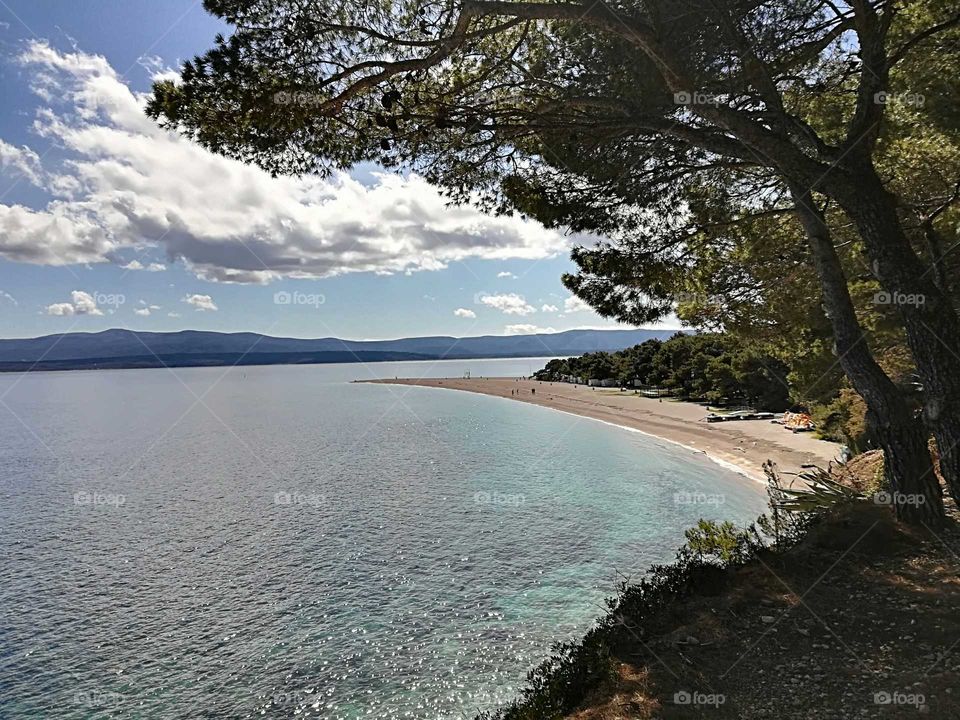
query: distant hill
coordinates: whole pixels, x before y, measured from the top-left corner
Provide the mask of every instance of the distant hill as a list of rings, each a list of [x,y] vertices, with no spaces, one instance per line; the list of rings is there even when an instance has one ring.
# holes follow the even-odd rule
[[[652,338],[667,338],[675,331],[625,330],[575,330],[550,334],[458,338],[441,336],[369,341],[357,341],[334,338],[306,339],[272,337],[255,333],[224,333],[200,331],[185,331],[162,333],[112,329],[97,333],[67,333],[27,339],[0,339],[0,371],[91,369],[96,368],[132,368],[174,366],[334,363],[448,359],[569,356],[598,351],[615,351],[641,343]]]

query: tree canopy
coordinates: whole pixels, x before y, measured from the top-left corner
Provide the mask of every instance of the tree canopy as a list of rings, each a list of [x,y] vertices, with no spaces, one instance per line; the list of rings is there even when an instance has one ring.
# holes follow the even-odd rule
[[[866,402],[868,417],[889,445],[887,474],[902,483],[931,475],[925,440],[895,386],[862,341],[871,313],[856,312],[850,290],[851,256],[837,250],[848,246],[888,298],[921,298],[923,302],[891,302],[924,389],[924,416],[942,449],[940,467],[960,499],[960,393],[960,323],[949,281],[958,184],[956,103],[925,108],[923,91],[957,97],[956,74],[930,72],[937,62],[956,65],[960,13],[952,0],[787,0],[641,0],[516,2],[505,0],[374,1],[268,0],[206,0],[205,7],[235,27],[208,52],[184,64],[181,80],[157,83],[148,113],[212,149],[281,173],[325,173],[363,161],[421,172],[457,200],[475,202],[493,211],[526,213],[549,225],[593,234],[599,241],[573,251],[579,270],[563,278],[569,288],[603,314],[636,324],[658,319],[678,306],[713,323],[751,317],[773,329],[794,296],[809,303],[815,278],[843,370]],[[707,287],[718,287],[715,317],[706,316],[710,303],[684,303]],[[771,304],[779,272],[798,281]],[[810,335],[822,345],[824,324],[811,311]],[[938,514],[939,503],[931,501],[923,512]]]
[[[573,358],[551,360],[534,376],[541,380],[556,381],[578,378],[582,381],[610,379],[632,387],[637,383],[664,389],[681,398],[702,400],[725,405],[749,404],[763,410],[781,411],[790,406],[787,378],[788,368],[785,363],[754,348],[748,347],[730,335],[707,333],[692,336],[680,333],[665,341],[654,340],[614,353],[596,352]]]

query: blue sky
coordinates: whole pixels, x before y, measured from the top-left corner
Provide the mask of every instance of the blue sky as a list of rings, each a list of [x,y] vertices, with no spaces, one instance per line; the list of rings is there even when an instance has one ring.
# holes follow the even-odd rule
[[[142,101],[154,78],[174,73],[181,61],[207,49],[216,33],[229,31],[192,0],[0,0],[0,308],[0,337],[22,337],[69,331],[96,331],[114,327],[161,331],[190,328],[307,337],[383,338],[431,334],[470,335],[613,326],[571,297],[558,278],[573,267],[567,255],[571,239],[519,218],[490,218],[471,208],[450,208],[421,178],[391,176],[369,166],[337,178],[271,179],[258,170],[215,156],[157,127],[142,114]]]

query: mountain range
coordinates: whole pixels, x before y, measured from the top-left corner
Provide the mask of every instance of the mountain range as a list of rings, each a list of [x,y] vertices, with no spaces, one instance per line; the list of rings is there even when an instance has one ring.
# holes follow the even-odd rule
[[[253,333],[225,333],[189,330],[164,333],[111,329],[96,333],[64,333],[33,338],[0,340],[0,371],[50,370],[281,364],[336,363],[447,359],[572,356],[595,351],[614,351],[633,346],[653,338],[665,339],[675,332],[668,330],[572,330],[558,333],[504,336],[484,336],[461,338],[438,336],[364,341],[330,338],[308,339],[274,337]]]

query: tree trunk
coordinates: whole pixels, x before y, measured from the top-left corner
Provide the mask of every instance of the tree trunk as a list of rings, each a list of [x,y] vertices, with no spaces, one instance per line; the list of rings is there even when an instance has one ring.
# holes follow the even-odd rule
[[[898,519],[911,523],[938,522],[944,515],[942,492],[934,472],[923,425],[913,418],[908,405],[895,385],[873,358],[856,316],[843,271],[824,218],[809,192],[796,185],[791,185],[797,215],[805,231],[815,264],[825,307],[833,328],[839,362],[854,388],[863,397],[868,409],[868,421],[884,453],[884,466],[890,489],[890,498],[894,505]]]
[[[845,180],[835,176],[825,181],[826,192],[835,198],[856,226],[864,242],[876,276],[885,292],[877,295],[877,302],[894,304],[904,322],[908,343],[924,386],[924,418],[936,438],[941,460],[941,472],[954,499],[960,504],[960,321],[950,301],[940,290],[930,272],[914,251],[900,223],[896,208],[896,200],[883,186],[872,165],[868,161],[859,164]]]
[[[921,422],[907,424],[885,422],[868,407],[867,422],[873,427],[884,454],[884,468],[886,476],[891,479],[890,492],[885,496],[878,494],[877,498],[884,503],[888,502],[893,505],[898,519],[906,523],[934,525],[941,523],[945,517],[941,485],[934,472],[927,446],[927,434]],[[899,487],[891,481],[899,472],[909,478],[909,487]],[[925,464],[930,466],[922,471],[916,468],[918,447],[923,447]]]
[[[950,298],[952,294],[951,286],[944,267],[945,254],[940,235],[934,225],[933,217],[924,217],[922,221],[922,227],[927,244],[934,280],[943,294]]]

